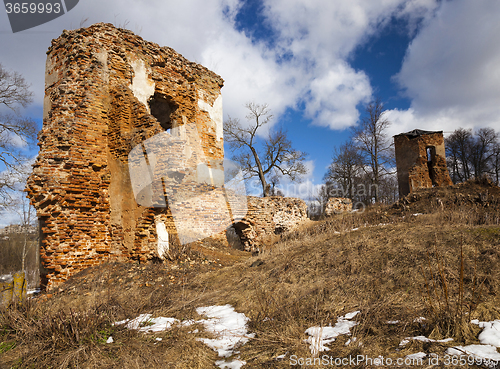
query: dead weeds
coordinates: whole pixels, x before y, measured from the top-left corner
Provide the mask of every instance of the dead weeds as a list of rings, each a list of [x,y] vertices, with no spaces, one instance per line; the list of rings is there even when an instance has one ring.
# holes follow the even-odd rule
[[[334,325],[338,317],[357,310],[362,312],[353,319],[360,323],[351,330],[351,336],[342,335],[329,345],[330,351],[322,353],[334,358],[362,355],[371,358],[400,358],[417,352],[436,353],[442,357],[448,346],[477,343],[478,328],[468,322],[472,319],[487,320],[499,319],[500,245],[496,189],[488,188],[489,200],[478,203],[475,196],[485,191],[475,187],[468,194],[462,185],[461,194],[473,198],[469,203],[454,203],[460,192],[454,188],[438,189],[443,206],[414,216],[416,209],[425,210],[425,200],[430,208],[434,198],[417,192],[421,199],[392,207],[377,206],[359,214],[346,214],[311,224],[297,232],[282,236],[257,256],[237,254],[238,261],[222,263],[193,255],[182,264],[108,264],[88,269],[70,280],[48,298],[43,295],[22,306],[2,311],[0,316],[1,368],[55,367],[59,368],[215,368],[216,353],[199,341],[192,328],[177,326],[162,333],[144,334],[113,325],[115,321],[135,317],[142,313],[186,319],[198,319],[195,309],[201,306],[230,304],[250,318],[248,328],[256,337],[237,350],[248,368],[289,368],[291,356],[307,358],[311,356],[304,331],[309,327]],[[406,345],[399,345],[403,339],[420,335],[435,339],[454,338],[450,343],[411,341]],[[372,367],[364,362],[351,367]],[[105,343],[112,336],[114,343]]]

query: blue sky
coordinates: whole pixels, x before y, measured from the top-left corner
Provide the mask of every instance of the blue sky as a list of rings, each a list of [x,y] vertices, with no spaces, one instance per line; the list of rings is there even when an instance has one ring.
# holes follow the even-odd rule
[[[268,103],[275,117],[273,122],[286,128],[295,147],[308,153],[308,166],[312,171],[303,181],[311,191],[321,182],[334,148],[349,138],[349,129],[358,123],[366,103],[377,95],[386,105],[388,119],[393,123],[387,134],[392,135],[417,128],[449,132],[459,127],[476,129],[488,126],[500,131],[500,45],[496,40],[500,31],[500,2],[496,0],[188,0],[181,1],[166,0],[80,0],[79,4],[70,12],[48,23],[13,35],[5,12],[0,11],[0,62],[5,67],[22,73],[31,84],[36,96],[35,102],[27,112],[41,122],[46,51],[52,39],[58,37],[64,29],[73,29],[99,22],[106,22],[126,27],[146,39],[173,48],[187,58],[202,64],[224,77],[224,119],[229,115],[245,121],[245,102]]]

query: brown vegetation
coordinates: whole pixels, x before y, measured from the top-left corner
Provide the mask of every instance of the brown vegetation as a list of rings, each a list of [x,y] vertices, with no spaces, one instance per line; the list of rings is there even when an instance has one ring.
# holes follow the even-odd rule
[[[448,346],[476,343],[480,329],[469,323],[470,319],[491,320],[500,318],[500,291],[498,281],[500,277],[500,189],[488,183],[470,183],[457,186],[419,190],[393,207],[375,206],[365,212],[339,215],[282,236],[256,257],[210,245],[191,250],[185,260],[174,264],[107,264],[90,268],[73,277],[51,295],[41,295],[26,305],[5,310],[0,314],[0,367],[125,368],[215,368],[216,353],[197,340],[192,327],[178,327],[157,334],[144,334],[111,325],[113,321],[135,317],[142,313],[186,319],[197,317],[195,309],[200,306],[230,304],[250,318],[249,329],[256,337],[238,349],[248,368],[289,368],[289,356],[312,357],[303,332],[310,326],[335,324],[337,317],[356,310],[362,313],[353,319],[360,323],[350,331],[357,342],[345,346],[348,336],[339,336],[326,353],[334,358],[361,355],[397,358],[420,351],[442,355]],[[451,337],[456,341],[445,343],[412,341],[402,348],[399,344],[405,338],[420,335],[436,339]],[[104,343],[110,335],[115,343]],[[284,361],[276,358],[286,353]],[[424,316],[426,321],[415,321]]]

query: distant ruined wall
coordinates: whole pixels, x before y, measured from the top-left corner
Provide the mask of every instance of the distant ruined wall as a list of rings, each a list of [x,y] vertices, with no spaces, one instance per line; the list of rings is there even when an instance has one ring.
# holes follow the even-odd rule
[[[307,220],[307,205],[303,200],[295,198],[277,197],[264,197],[262,198],[250,196],[248,198],[248,212],[244,218],[233,226],[243,245],[245,250],[253,252],[261,250],[262,244],[267,237],[295,230],[299,224]]]
[[[419,188],[427,188],[435,186],[442,186],[453,185],[447,169],[443,133],[442,131],[432,131],[415,130],[394,136],[399,193],[400,199]]]
[[[326,216],[330,216],[337,213],[347,212],[352,211],[352,200],[348,198],[329,198],[325,207],[324,214]]]
[[[204,156],[208,164],[189,171],[179,171],[173,174],[171,182],[159,182],[169,189],[174,186],[176,178],[193,177],[193,181],[209,189],[223,182],[223,175],[216,177],[213,173],[221,173],[223,156],[221,78],[201,65],[190,62],[170,48],[148,42],[126,30],[116,28],[109,24],[97,24],[87,28],[64,32],[59,38],[53,40],[47,54],[43,128],[38,135],[40,152],[27,183],[28,196],[36,209],[42,230],[41,255],[50,289],[84,268],[110,259],[144,261],[164,256],[163,252],[179,242],[179,235],[169,207],[140,206],[135,199],[130,178],[128,156],[132,149],[142,144],[142,149],[146,154],[145,141],[163,132],[169,132],[172,137],[188,137],[195,130],[200,142],[200,150],[189,154],[192,158]],[[142,194],[147,197],[152,188],[145,188]],[[176,147],[174,142],[170,147],[173,156]],[[145,158],[149,166],[154,157]],[[199,216],[211,217],[213,213]]]

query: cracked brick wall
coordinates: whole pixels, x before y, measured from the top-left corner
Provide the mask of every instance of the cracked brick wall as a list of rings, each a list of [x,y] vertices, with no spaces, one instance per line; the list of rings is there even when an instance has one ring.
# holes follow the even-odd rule
[[[446,163],[444,140],[442,131],[432,131],[415,130],[394,136],[398,183],[400,199],[419,188],[427,188],[431,187],[452,185]]]
[[[61,36],[53,41],[47,53],[43,127],[38,136],[40,151],[28,181],[26,191],[37,212],[41,227],[41,256],[48,288],[54,287],[82,269],[111,259],[144,261],[164,256],[160,251],[162,242],[171,248],[179,242],[178,230],[169,207],[140,206],[135,199],[129,172],[128,155],[134,147],[163,132],[170,132],[174,135],[189,135],[189,124],[195,127],[200,141],[200,152],[207,160],[207,165],[195,173],[181,173],[181,175],[207,177],[203,186],[212,188],[216,185],[207,168],[221,171],[223,158],[221,78],[201,65],[188,61],[172,49],[148,42],[126,30],[116,28],[109,24],[97,24],[87,28],[64,32]],[[168,235],[167,239],[157,234],[162,232]]]

